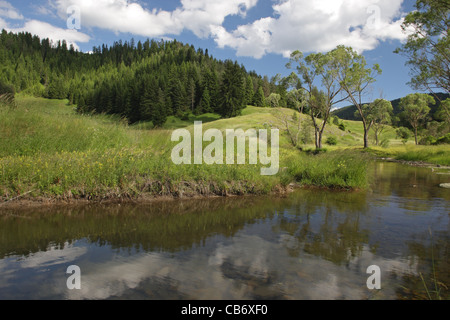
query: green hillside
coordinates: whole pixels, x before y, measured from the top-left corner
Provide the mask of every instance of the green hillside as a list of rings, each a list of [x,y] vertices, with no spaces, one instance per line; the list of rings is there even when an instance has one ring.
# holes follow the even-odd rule
[[[293,147],[283,132],[280,138],[280,170],[276,176],[261,176],[262,164],[252,165],[175,165],[171,160],[171,151],[178,143],[170,141],[173,130],[184,126],[192,129],[193,122],[206,120],[203,129],[267,128],[267,124],[276,127],[278,113],[292,114],[293,110],[249,107],[245,109],[242,116],[231,119],[219,119],[213,114],[182,120],[175,118],[169,119],[161,130],[147,130],[151,123],[132,125],[117,116],[103,115],[79,115],[73,106],[69,106],[67,100],[50,100],[17,95],[17,107],[0,106],[0,199],[7,200],[25,196],[34,199],[41,197],[63,199],[135,199],[145,197],[154,198],[164,196],[174,197],[264,194],[283,191],[293,182],[303,185],[311,185],[330,188],[364,188],[367,184],[365,156],[358,151],[348,152],[332,151],[316,156],[306,154]],[[338,134],[339,130],[331,125],[328,134]],[[339,162],[341,166],[334,166]]]
[[[357,110],[356,106],[348,106],[333,111],[332,113],[333,115],[345,120],[358,120],[355,114]],[[400,114],[401,112],[399,105],[401,100],[400,98],[391,101],[394,111],[394,115]],[[430,106],[431,109],[430,114],[433,117],[440,105],[440,101],[435,97],[436,96],[429,94],[435,98],[436,104]],[[435,95],[442,101],[448,98],[450,98],[450,94],[439,93]]]

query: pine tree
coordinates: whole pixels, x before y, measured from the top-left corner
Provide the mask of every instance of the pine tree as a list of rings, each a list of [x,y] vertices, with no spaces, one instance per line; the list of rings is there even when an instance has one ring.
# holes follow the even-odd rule
[[[249,105],[253,103],[254,89],[252,77],[249,75],[246,80],[245,89],[245,96],[246,100],[245,101],[246,105]]]
[[[233,65],[233,62],[229,60],[225,62],[225,69],[222,80],[221,92],[222,98],[221,103],[220,114],[224,117],[232,117],[240,115],[242,111],[245,107],[245,94],[243,76],[242,71],[236,61]]]
[[[254,94],[253,102],[254,106],[263,107],[267,106],[266,105],[264,93],[263,88],[260,86],[257,91],[255,95]]]
[[[167,119],[167,114],[165,108],[165,100],[163,91],[159,88],[158,87],[158,92],[156,102],[153,106],[152,113],[152,120],[155,127],[160,127],[164,125]]]

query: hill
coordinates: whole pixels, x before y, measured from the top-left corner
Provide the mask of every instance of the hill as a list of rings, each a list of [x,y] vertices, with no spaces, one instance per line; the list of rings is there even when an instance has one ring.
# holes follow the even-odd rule
[[[175,41],[158,41],[149,39],[145,42],[125,41],[117,41],[111,46],[104,45],[94,48],[91,54],[79,52],[64,42],[53,43],[48,39],[42,39],[29,33],[9,33],[4,30],[0,33],[0,96],[4,93],[2,87],[14,92],[52,99],[68,99],[70,105],[77,105],[77,111],[81,113],[114,114],[126,119],[130,124],[142,121],[152,121],[155,126],[162,126],[171,115],[181,118],[189,113],[200,114],[217,113],[225,117],[233,117],[239,114],[247,104],[252,104],[255,93],[262,90],[266,96],[283,89],[253,71],[249,72],[235,61],[228,60],[224,61],[215,59],[205,50]]]
[[[366,167],[368,162],[366,156],[358,151],[347,150],[343,152],[332,149],[327,153],[316,155],[301,152],[292,146],[285,132],[281,129],[279,168],[278,174],[271,176],[261,176],[261,168],[268,166],[263,164],[215,165],[176,165],[171,159],[172,150],[179,143],[170,141],[173,129],[184,127],[192,131],[194,121],[204,121],[204,130],[215,128],[221,130],[277,127],[279,113],[293,116],[293,110],[249,107],[243,110],[242,115],[231,119],[221,119],[218,115],[192,116],[185,120],[172,117],[164,124],[165,129],[147,130],[148,124],[144,122],[132,125],[117,116],[101,114],[77,114],[75,106],[68,105],[68,100],[54,100],[17,95],[15,107],[0,105],[0,202],[15,199],[84,200],[145,200],[166,197],[174,198],[255,194],[284,193],[292,183],[330,188],[346,189],[365,188],[367,183]],[[330,125],[329,134],[337,134],[339,129]],[[204,142],[204,147],[208,146],[209,142]],[[303,114],[301,119],[308,120]]]
[[[357,110],[356,106],[348,106],[332,111],[332,115],[339,117],[340,119],[357,121],[358,117],[354,115]],[[391,101],[394,111],[394,115],[397,116],[401,111],[399,106],[401,98]],[[436,101],[436,104],[430,106],[431,110],[430,114],[431,114],[432,118],[440,106],[440,101],[433,96],[435,95],[429,94],[434,97]],[[450,98],[449,94],[440,93],[436,94],[441,101],[443,101],[448,98]]]

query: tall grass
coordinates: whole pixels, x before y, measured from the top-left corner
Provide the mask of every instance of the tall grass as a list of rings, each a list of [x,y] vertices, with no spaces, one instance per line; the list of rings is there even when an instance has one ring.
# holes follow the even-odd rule
[[[34,197],[91,198],[96,199],[126,197],[138,197],[142,195],[161,196],[266,194],[297,180],[301,184],[340,188],[361,188],[366,185],[364,160],[356,153],[334,151],[318,156],[306,155],[290,146],[281,138],[281,170],[277,176],[261,176],[261,165],[174,165],[170,158],[171,150],[178,143],[170,142],[171,130],[146,130],[144,125],[129,126],[117,117],[102,115],[85,116],[79,115],[64,101],[19,97],[17,109],[0,108],[0,199],[7,200],[26,193]],[[274,119],[271,112],[255,113],[233,119],[218,120],[204,125],[204,130],[210,128],[227,129],[260,127]],[[210,114],[205,121],[213,120],[215,116]]]
[[[430,146],[424,146],[406,145],[408,146],[403,146],[384,148],[372,148],[373,151],[379,155],[385,156],[392,157],[398,160],[411,161],[416,161],[442,165],[450,166],[450,145]]]
[[[367,169],[369,161],[368,157],[357,151],[342,150],[320,154],[315,156],[311,155],[308,156],[304,155],[300,157],[293,157],[288,161],[289,165],[288,169],[290,174],[298,181],[304,185],[343,189],[357,189],[367,187],[368,183]]]

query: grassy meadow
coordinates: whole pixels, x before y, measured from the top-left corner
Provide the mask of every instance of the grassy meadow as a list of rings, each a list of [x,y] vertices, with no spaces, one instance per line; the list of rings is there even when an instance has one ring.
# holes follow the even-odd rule
[[[349,129],[344,132],[331,123],[326,130],[324,140],[329,136],[338,137],[337,146],[326,146],[327,152],[316,155],[294,148],[285,133],[280,136],[280,172],[274,176],[261,176],[261,165],[174,165],[170,158],[173,147],[179,143],[170,141],[172,131],[177,128],[187,128],[192,130],[193,121],[203,121],[203,131],[212,128],[221,130],[278,127],[281,114],[291,116],[294,110],[248,107],[239,118],[223,119],[213,114],[181,120],[171,116],[161,130],[150,130],[152,123],[141,123],[129,126],[124,120],[117,117],[104,115],[80,115],[63,100],[51,100],[19,96],[15,108],[0,106],[0,201],[7,201],[19,197],[23,198],[92,199],[96,200],[125,198],[130,199],[165,196],[176,197],[264,194],[283,191],[292,183],[308,186],[343,189],[361,189],[368,185],[367,169],[369,154],[361,151],[362,135],[358,123],[346,122]],[[425,147],[416,149],[412,146],[401,146],[386,149],[376,148],[380,151],[399,158],[414,155],[422,161],[436,159],[436,163],[449,164],[448,147]],[[304,144],[304,150],[313,149],[313,145]],[[296,114],[307,122],[307,116]]]

